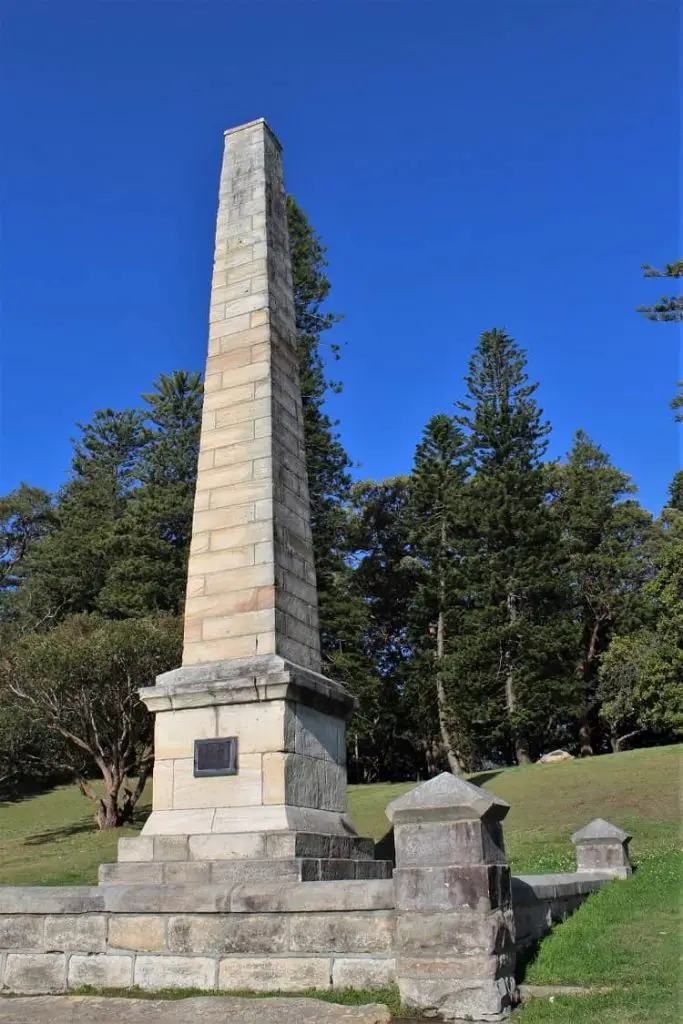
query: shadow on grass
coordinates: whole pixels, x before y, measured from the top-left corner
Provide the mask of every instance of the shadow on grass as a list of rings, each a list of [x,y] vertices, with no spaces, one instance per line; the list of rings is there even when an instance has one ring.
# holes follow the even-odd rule
[[[79,821],[28,836],[24,841],[24,846],[40,846],[81,834],[96,833],[100,831],[97,826],[94,815],[89,815]],[[126,823],[125,827],[141,828],[149,815],[149,808],[136,808],[133,813],[132,821]]]

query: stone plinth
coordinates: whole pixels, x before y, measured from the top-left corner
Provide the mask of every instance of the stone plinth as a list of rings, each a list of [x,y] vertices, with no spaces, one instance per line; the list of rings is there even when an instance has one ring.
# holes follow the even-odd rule
[[[609,873],[618,878],[628,878],[632,873],[628,847],[632,837],[626,832],[603,819],[595,819],[585,827],[572,835],[571,840],[575,847],[578,872],[588,872]]]
[[[514,926],[509,871],[504,847],[501,823],[509,805],[480,789],[445,772],[388,805],[387,815],[394,827],[396,853],[395,888],[397,978],[403,1004],[452,1021],[499,1021],[508,1016],[515,998]]]

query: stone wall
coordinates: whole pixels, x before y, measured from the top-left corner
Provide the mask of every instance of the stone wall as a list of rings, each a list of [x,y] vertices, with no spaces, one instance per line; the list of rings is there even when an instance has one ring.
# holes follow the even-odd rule
[[[233,888],[203,886],[117,886],[94,888],[0,888],[0,983],[3,991],[27,994],[61,992],[86,986],[98,989],[137,986],[143,989],[190,988],[209,990],[297,991],[307,988],[384,988],[395,981],[393,883],[388,881],[240,885]]]
[[[394,886],[392,880],[339,882],[243,884],[230,889],[225,886],[120,885],[104,887],[0,888],[0,986],[3,991],[28,994],[64,991],[83,987],[124,989],[134,985],[143,989],[192,988],[211,990],[295,991],[307,988],[384,988],[396,982]],[[512,890],[518,952],[539,940],[553,925],[566,919],[587,897],[608,882],[611,876],[579,873],[512,877]]]

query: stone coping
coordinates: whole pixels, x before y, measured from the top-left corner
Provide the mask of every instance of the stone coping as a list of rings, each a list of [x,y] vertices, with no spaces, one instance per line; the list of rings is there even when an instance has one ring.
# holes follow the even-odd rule
[[[393,910],[395,906],[393,879],[308,882],[280,881],[226,885],[123,884],[112,886],[0,887],[0,915],[26,914],[155,913],[187,913],[220,914],[232,913],[335,912]],[[581,872],[577,873],[512,876],[513,905],[535,900],[559,899],[585,895],[597,891],[615,877],[609,872]]]
[[[344,718],[348,717],[359,703],[342,685],[319,674],[274,655],[259,658],[235,659],[181,667],[159,675],[154,686],[142,688],[138,693],[150,711],[155,712],[218,705],[252,703],[275,700],[292,700]]]
[[[271,883],[244,883],[233,886],[189,885],[122,885],[94,887],[0,887],[0,915],[121,913],[152,914],[177,913],[210,914],[243,913],[322,912],[391,910],[394,906],[393,879],[315,882]]]
[[[583,895],[600,890],[608,882],[614,880],[614,873],[597,871],[593,872],[582,872],[512,876],[512,887],[513,903],[526,900],[532,897],[539,899],[553,899]]]

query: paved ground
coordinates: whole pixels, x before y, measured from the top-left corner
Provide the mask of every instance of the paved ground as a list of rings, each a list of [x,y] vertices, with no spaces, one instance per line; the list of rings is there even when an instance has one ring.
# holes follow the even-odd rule
[[[390,1024],[390,1014],[386,1007],[379,1005],[356,1007],[342,1006],[311,999],[301,999],[214,997],[159,1001],[89,997],[42,996],[32,997],[0,998],[0,1024],[123,1024],[241,1024]]]

